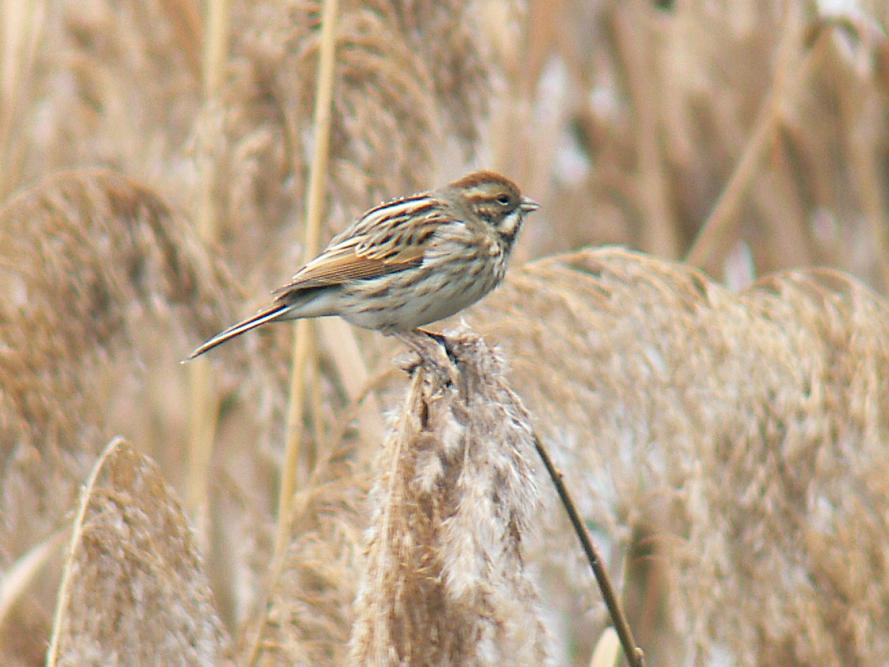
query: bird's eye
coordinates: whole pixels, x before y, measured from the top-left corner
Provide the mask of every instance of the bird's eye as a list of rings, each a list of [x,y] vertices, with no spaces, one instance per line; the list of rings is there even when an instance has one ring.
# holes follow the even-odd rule
[[[510,197],[505,194],[501,194],[503,195],[499,195],[496,199],[497,203],[503,206],[508,206],[510,203]]]

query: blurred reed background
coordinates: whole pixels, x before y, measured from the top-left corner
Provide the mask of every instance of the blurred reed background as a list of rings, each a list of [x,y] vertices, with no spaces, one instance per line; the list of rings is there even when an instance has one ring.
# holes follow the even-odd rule
[[[444,183],[473,167],[494,167],[543,205],[525,228],[507,284],[464,316],[505,359],[502,366],[476,340],[480,419],[513,425],[485,432],[522,446],[532,425],[554,452],[606,557],[650,665],[880,665],[889,653],[888,310],[886,150],[889,143],[889,5],[875,2],[508,0],[339,0],[331,81],[317,80],[326,0],[0,0],[0,664],[43,665],[52,634],[51,664],[341,664],[380,655],[373,628],[389,589],[367,585],[385,558],[373,523],[380,507],[400,507],[380,480],[380,455],[415,439],[412,417],[429,396],[393,364],[394,341],[330,320],[304,328],[302,373],[290,379],[294,326],[270,327],[232,343],[195,366],[177,363],[198,341],[256,307],[298,267],[305,251],[381,199]],[[541,477],[535,490],[514,490],[516,545],[490,576],[499,603],[464,609],[437,630],[452,638],[476,631],[479,618],[529,632],[514,654],[527,661],[587,666],[608,620],[567,522]],[[323,209],[320,228],[306,227],[311,171],[319,162],[319,91],[331,84],[328,167],[314,174]],[[497,664],[492,654],[457,643],[449,648],[466,664]],[[279,500],[283,460],[294,460],[293,497]],[[416,632],[397,648],[421,660],[445,660],[422,652]]]

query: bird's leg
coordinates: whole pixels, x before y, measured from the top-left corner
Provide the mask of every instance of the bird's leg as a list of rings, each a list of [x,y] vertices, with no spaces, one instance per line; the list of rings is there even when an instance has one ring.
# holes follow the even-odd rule
[[[418,329],[406,332],[400,332],[391,334],[402,342],[419,356],[422,363],[428,367],[439,376],[443,383],[453,384],[457,373],[454,365],[449,362],[452,358],[446,344],[439,344],[439,339],[445,339]],[[443,352],[447,351],[447,355]]]
[[[442,366],[444,361],[442,352],[446,350],[446,347],[439,347],[439,339],[433,335],[423,330],[418,329],[410,331],[395,333],[394,336],[417,354],[425,362],[434,366]]]
[[[437,333],[420,328],[419,327],[416,331],[427,336],[443,347],[443,348],[451,362],[455,364],[459,364],[459,360],[451,347],[448,338],[442,334]]]

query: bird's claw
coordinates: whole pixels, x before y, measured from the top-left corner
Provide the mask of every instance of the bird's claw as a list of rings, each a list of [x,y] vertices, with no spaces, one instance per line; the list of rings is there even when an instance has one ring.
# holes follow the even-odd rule
[[[459,360],[451,348],[445,336],[421,330],[404,334],[400,334],[396,336],[416,354],[417,359],[412,359],[406,364],[401,367],[412,375],[418,367],[422,366],[432,373],[442,386],[456,385],[459,379],[459,372],[458,368]]]

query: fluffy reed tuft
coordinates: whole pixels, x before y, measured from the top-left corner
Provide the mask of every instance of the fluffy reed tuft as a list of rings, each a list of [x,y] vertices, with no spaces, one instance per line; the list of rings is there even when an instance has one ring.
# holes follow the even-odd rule
[[[13,554],[43,538],[71,505],[76,486],[95,455],[94,443],[106,437],[105,426],[114,419],[107,408],[132,390],[137,395],[132,367],[119,374],[109,360],[128,347],[140,347],[139,341],[151,328],[151,321],[173,323],[172,332],[207,333],[225,319],[219,269],[188,233],[188,227],[150,190],[111,171],[85,170],[58,174],[11,200],[0,212],[0,289],[6,297],[0,303],[0,448],[4,463],[0,470],[3,510],[0,526],[0,554]]]
[[[352,634],[352,660],[357,664],[394,665],[496,665],[500,664],[535,665],[547,663],[546,633],[538,613],[539,597],[525,564],[525,545],[539,501],[538,476],[529,415],[502,378],[502,363],[478,337],[466,334],[449,339],[459,362],[457,385],[444,385],[441,378],[422,366],[417,369],[398,419],[375,465],[375,484],[370,496],[372,511]]]
[[[212,595],[184,513],[153,462],[120,439],[113,440],[100,457],[84,489],[74,526],[58,601],[53,636],[46,665],[221,664],[227,640],[213,604]]]
[[[333,665],[348,664],[348,648],[349,634],[354,622],[353,604],[356,594],[363,530],[368,520],[363,511],[370,484],[367,468],[346,460],[355,456],[354,444],[325,455],[309,479],[295,495],[291,541],[282,573],[270,597],[270,608],[262,647],[263,659],[271,659],[280,664]]]
[[[876,664],[889,649],[889,595],[871,584],[889,575],[889,558],[883,552],[889,521],[873,509],[889,503],[884,444],[889,437],[886,368],[889,363],[889,311],[879,298],[849,276],[828,272],[795,272],[776,275],[737,295],[690,268],[617,249],[588,250],[532,264],[517,272],[477,310],[472,320],[514,359],[511,381],[518,387],[600,541],[611,546],[610,572],[617,573],[624,553],[625,590],[639,592],[630,602],[631,624],[650,659],[706,661],[726,651],[737,664]],[[560,521],[529,554],[546,565],[545,599],[562,614],[581,655],[589,655],[588,639],[600,635],[602,621],[580,613],[587,606],[576,596],[589,582],[566,523]]]
[[[0,212],[0,287],[8,297],[0,306],[4,353],[0,361],[10,390],[3,394],[15,407],[2,413],[21,434],[40,429],[42,437],[59,436],[77,440],[75,424],[81,420],[76,410],[58,410],[58,397],[90,399],[87,390],[74,391],[82,376],[74,370],[110,353],[125,338],[135,336],[148,311],[169,312],[178,305],[176,322],[188,330],[209,331],[223,319],[220,272],[165,203],[150,190],[114,172],[87,170],[64,173],[50,178],[10,201]],[[28,380],[60,383],[57,390],[27,391]]]
[[[449,137],[455,137],[466,147],[474,146],[497,62],[484,56],[487,50],[475,2],[407,2],[380,0],[369,2],[340,2],[329,187],[335,219],[343,220],[381,199],[430,186]],[[303,211],[293,203],[303,201],[311,145],[312,106],[319,35],[320,3],[304,0],[264,3],[234,20],[244,27],[234,39],[232,75],[228,96],[226,135],[230,143],[231,209],[250,219],[285,222]],[[269,173],[283,176],[279,179],[268,179]]]

